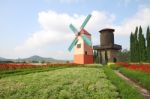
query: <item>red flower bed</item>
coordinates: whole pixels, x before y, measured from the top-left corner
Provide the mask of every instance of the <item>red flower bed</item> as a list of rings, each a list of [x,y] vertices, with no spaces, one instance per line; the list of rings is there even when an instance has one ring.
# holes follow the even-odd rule
[[[150,73],[150,65],[140,64],[131,64],[123,62],[117,62],[116,65],[121,66],[134,70],[138,70],[143,71],[149,73]]]
[[[135,70],[140,70],[145,72],[150,73],[150,66],[146,65],[142,65],[144,64],[140,65],[139,64],[137,65],[133,64],[135,65],[131,65],[127,68]]]
[[[0,68],[1,70],[6,69],[11,69],[24,68],[28,68],[41,67],[54,67],[63,66],[68,67],[81,66],[80,64],[47,64],[43,65],[39,64],[41,65],[34,64],[36,65],[32,64],[0,64]],[[82,66],[84,66],[83,64]]]
[[[0,69],[13,69],[22,68],[26,68],[37,67],[37,65],[29,64],[0,64]]]
[[[131,65],[130,64],[125,62],[116,62],[115,64],[119,66],[127,67]]]

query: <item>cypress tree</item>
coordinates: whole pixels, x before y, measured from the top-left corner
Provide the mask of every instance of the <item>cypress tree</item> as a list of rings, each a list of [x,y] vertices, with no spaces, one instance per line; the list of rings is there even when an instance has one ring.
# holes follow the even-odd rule
[[[134,40],[132,41],[134,41],[133,45],[134,57],[134,62],[139,62],[140,58],[139,55],[139,47],[138,34],[138,27],[136,27],[134,36]],[[140,29],[139,30],[140,32]]]
[[[139,62],[140,61],[139,52],[139,43],[137,39],[135,37],[134,39],[134,55],[135,61],[133,62]]]
[[[134,31],[135,37],[136,38],[138,38],[138,27],[136,25],[135,33]]]
[[[130,40],[130,61],[133,62],[134,62],[134,36],[132,32],[131,31]]]
[[[150,62],[150,30],[148,25],[147,30],[146,36],[147,46],[147,62]]]
[[[142,29],[140,25],[139,32],[138,40],[139,42],[139,60],[142,61],[142,47],[143,49],[142,44]]]
[[[141,61],[144,62],[148,61],[147,60],[147,56],[146,43],[143,33],[142,36],[142,43],[141,41],[142,47],[141,45],[142,50],[141,48],[142,53],[142,57]]]
[[[142,27],[140,25],[139,32],[138,40],[139,42],[139,61],[141,62],[145,62],[146,60],[146,47],[145,40],[144,36],[142,32]]]

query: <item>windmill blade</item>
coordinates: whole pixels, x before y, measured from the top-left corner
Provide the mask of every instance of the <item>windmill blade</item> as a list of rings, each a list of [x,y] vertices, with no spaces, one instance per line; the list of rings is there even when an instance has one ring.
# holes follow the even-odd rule
[[[78,41],[77,37],[76,37],[71,44],[68,49],[70,52],[72,50],[75,45],[76,45]]]
[[[86,18],[82,24],[80,28],[82,30],[85,26],[91,17],[91,14],[89,14]]]
[[[71,23],[69,26],[71,30],[75,33],[78,33],[78,31]]]
[[[86,43],[87,44],[90,46],[92,45],[92,43],[90,39],[88,38],[83,34],[82,34],[81,38],[82,36],[82,38]]]

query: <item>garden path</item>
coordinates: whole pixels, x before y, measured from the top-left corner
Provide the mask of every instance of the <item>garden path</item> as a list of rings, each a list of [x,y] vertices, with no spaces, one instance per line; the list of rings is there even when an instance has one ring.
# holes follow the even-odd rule
[[[143,95],[145,99],[150,99],[150,91],[141,86],[131,79],[125,76],[121,73],[119,71],[115,71],[116,74],[128,83],[134,87]]]

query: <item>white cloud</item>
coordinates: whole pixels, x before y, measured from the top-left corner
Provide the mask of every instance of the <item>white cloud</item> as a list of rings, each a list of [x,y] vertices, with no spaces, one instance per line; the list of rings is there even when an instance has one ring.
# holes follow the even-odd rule
[[[150,26],[150,16],[149,18],[150,14],[150,8],[142,8],[144,9],[139,9],[139,10],[136,14],[131,17],[124,20],[120,26],[115,26],[116,31],[118,35],[128,35],[132,32],[130,31],[134,32],[136,26],[140,26],[140,25],[144,28],[146,28],[149,24]]]
[[[21,46],[18,46],[14,49],[18,52],[23,53],[24,51],[28,51],[40,48],[44,46],[56,47],[62,44],[64,44],[65,49],[66,52],[69,45],[65,45],[71,43],[74,37],[74,35],[70,29],[69,28],[69,24],[72,23],[73,23],[78,29],[84,20],[86,16],[82,15],[75,14],[73,15],[72,16],[65,13],[58,13],[54,11],[47,11],[49,12],[42,11],[44,12],[40,12],[38,16],[38,20],[41,26],[42,30],[36,32],[32,34],[32,36],[28,38],[27,39]],[[98,34],[99,35],[97,31],[102,27],[104,27],[112,23],[114,16],[113,15],[109,15],[106,13],[105,12],[93,11],[92,13],[92,17],[88,24],[87,25],[87,30],[89,30],[92,34],[94,38],[96,38]],[[94,41],[100,39],[98,38],[96,39],[94,39]],[[97,33],[95,33],[93,35],[93,31]],[[59,49],[61,49],[60,47]]]
[[[41,49],[46,46],[48,46],[50,47],[49,54],[48,52],[49,56],[56,56],[56,58],[63,58],[68,56],[71,57],[71,54],[68,53],[67,49],[72,41],[74,37],[74,35],[70,29],[69,30],[69,25],[70,23],[74,24],[75,27],[79,28],[86,16],[84,15],[79,15],[77,14],[71,15],[64,13],[59,13],[49,10],[51,11],[44,11],[39,13],[38,16],[38,21],[41,26],[41,30],[34,33],[21,45],[16,47],[15,50],[17,53],[17,55],[21,54],[21,55],[25,56],[28,55],[32,55],[37,54],[46,56],[46,54],[47,50],[45,50]],[[85,28],[87,28],[87,32],[88,30],[92,35],[93,40],[94,42],[99,41],[99,38],[97,36],[99,35],[98,30],[103,27],[107,26],[108,25],[113,23],[114,17],[113,15],[110,15],[105,12],[93,11],[92,13],[92,17],[91,19]],[[23,55],[23,53],[27,53],[25,54]],[[42,51],[46,51],[44,52]]]
[[[70,29],[69,28],[69,24],[72,23],[78,28],[79,28],[86,16],[87,15],[80,15],[78,14],[70,15],[66,13],[59,13],[49,10],[51,11],[44,11],[39,13],[38,16],[38,21],[41,27],[41,30],[33,33],[22,45],[16,47],[14,53],[16,52],[18,56],[22,56],[24,53],[24,56],[28,55],[32,55],[36,54],[44,56],[51,56],[57,58],[65,58],[69,59],[72,55],[72,52],[70,55],[69,53],[67,50],[67,49],[72,41],[74,37],[74,35]],[[116,18],[114,14],[111,14],[106,12],[98,11],[94,11],[90,14],[92,14],[92,16],[85,29],[91,33],[92,35],[93,44],[98,44],[99,42],[99,35],[98,31],[103,28],[108,28],[106,27],[115,28],[115,31],[116,29],[115,35],[120,36],[124,36],[128,37],[132,30],[133,32],[135,28],[135,27],[141,25],[142,27],[146,27],[149,25],[150,21],[150,9],[148,8],[145,8],[141,9],[131,17],[127,18],[126,19],[122,21],[121,25],[114,25],[115,19]],[[43,48],[47,47],[46,48],[46,49]]]

